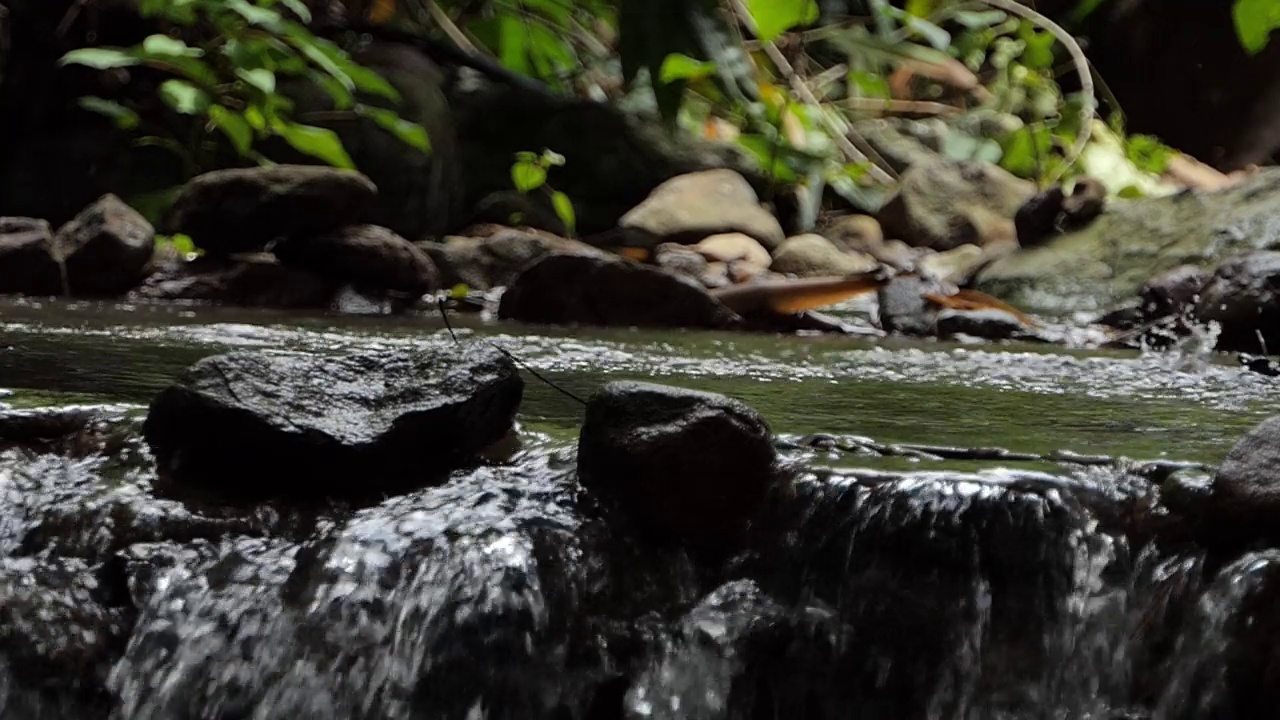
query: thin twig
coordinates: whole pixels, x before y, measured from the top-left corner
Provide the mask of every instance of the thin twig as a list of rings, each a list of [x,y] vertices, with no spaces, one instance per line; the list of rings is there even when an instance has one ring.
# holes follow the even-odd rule
[[[774,43],[762,42],[761,44],[766,54],[779,71],[788,81],[803,103],[815,110],[818,117],[832,135],[837,146],[850,162],[868,164],[871,176],[880,182],[891,183],[898,179],[892,167],[875,163],[852,143],[847,135],[854,132],[851,128],[847,130],[841,128],[822,107],[820,103]],[[758,32],[752,16],[742,0],[730,0],[736,15],[752,32]]]
[[[472,54],[479,54],[478,50],[470,40],[434,0],[426,0],[425,4],[432,20],[437,23],[445,34],[460,48]]]
[[[1096,114],[1097,101],[1090,65],[1077,41],[1061,26],[1037,11],[1011,0],[980,0],[988,5],[1025,19],[1052,34],[1068,51],[1080,79],[1082,91],[1086,99],[1085,116],[1078,134],[1065,162],[1048,179],[1051,184],[1056,183],[1064,172],[1080,157],[1089,141],[1091,132],[1091,124]]]
[[[868,112],[879,112],[888,114],[947,115],[963,113],[961,109],[945,103],[930,101],[851,97],[838,101],[839,104],[854,110]]]

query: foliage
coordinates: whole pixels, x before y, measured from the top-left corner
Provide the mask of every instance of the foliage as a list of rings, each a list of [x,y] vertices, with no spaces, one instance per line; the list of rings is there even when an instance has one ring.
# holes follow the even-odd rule
[[[1280,3],[1275,0],[1236,0],[1233,9],[1234,24],[1242,45],[1249,54],[1257,54],[1267,45],[1272,32],[1280,28]]]
[[[566,194],[552,188],[547,183],[549,168],[563,165],[566,159],[560,154],[544,149],[541,154],[525,151],[517,153],[511,169],[512,178],[515,189],[523,195],[541,189],[547,193],[553,208],[570,236],[576,233],[576,215],[573,204]]]
[[[353,163],[334,131],[292,119],[293,102],[277,88],[280,76],[308,78],[328,92],[338,110],[366,117],[414,147],[427,152],[429,145],[425,129],[398,116],[394,111],[360,102],[360,94],[398,103],[398,92],[378,74],[354,62],[336,45],[313,34],[305,24],[311,17],[306,5],[298,0],[141,0],[139,7],[142,16],[159,20],[172,29],[164,34],[155,34],[131,48],[93,47],[70,51],[60,62],[104,70],[139,66],[155,69],[169,76],[158,85],[157,96],[174,114],[196,118],[198,135],[187,145],[168,138],[150,136],[144,141],[169,147],[185,156],[193,172],[202,168],[199,153],[207,144],[202,134],[217,130],[241,156],[267,163],[255,146],[261,141],[275,136],[299,151],[336,167],[353,168]],[[139,111],[108,99],[86,96],[80,106],[110,117],[121,129],[136,130],[143,124]]]

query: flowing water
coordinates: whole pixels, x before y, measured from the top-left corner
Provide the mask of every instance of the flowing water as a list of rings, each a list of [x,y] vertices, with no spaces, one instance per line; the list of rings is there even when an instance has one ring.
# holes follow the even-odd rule
[[[459,319],[458,337],[498,343],[557,388],[527,374],[519,453],[506,463],[454,474],[448,483],[368,506],[303,513],[275,506],[238,514],[190,507],[151,494],[153,467],[135,426],[151,396],[199,357],[233,348],[284,348],[321,353],[454,342],[437,317],[340,317],[152,306],[6,303],[0,309],[0,405],[12,412],[45,406],[109,405],[108,456],[7,449],[0,460],[0,718],[243,719],[289,718],[490,719],[858,718],[895,720],[1264,719],[1280,706],[1280,614],[1269,612],[1280,578],[1280,553],[1210,554],[1186,540],[1163,496],[1175,487],[1193,495],[1235,441],[1280,400],[1277,382],[1202,355],[1067,351],[1039,346],[971,346],[829,337],[531,328]],[[572,467],[582,398],[610,379],[650,379],[738,396],[765,415],[797,477],[791,492],[773,499],[742,554],[714,562],[643,542],[576,484]],[[1003,449],[1015,455],[995,460],[935,446]]]

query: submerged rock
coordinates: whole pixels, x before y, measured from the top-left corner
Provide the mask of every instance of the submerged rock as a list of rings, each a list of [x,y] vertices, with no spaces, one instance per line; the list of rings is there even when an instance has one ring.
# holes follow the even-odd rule
[[[663,242],[696,243],[709,236],[726,233],[742,233],[758,241],[767,249],[776,249],[786,237],[777,219],[762,207],[754,189],[739,173],[728,169],[714,169],[675,177],[659,185],[648,198],[621,218],[619,226],[637,241],[649,245]]]
[[[472,461],[480,452],[502,438],[511,425],[522,396],[523,383],[512,361],[489,345],[437,347],[413,352],[380,352],[331,357],[241,351],[207,358],[189,368],[179,382],[156,395],[143,429],[156,457],[161,489],[168,494],[206,496],[218,502],[278,497],[315,501],[331,498],[366,499],[439,482],[442,474]]]
[[[208,253],[221,254],[259,250],[276,238],[319,234],[356,222],[374,205],[378,190],[368,178],[358,173],[329,167],[302,165],[278,165],[273,167],[219,170],[203,174],[189,181],[175,200],[170,223],[175,231],[190,236],[196,245]]]
[[[53,251],[53,234],[50,226],[46,221],[32,218],[6,217],[0,219],[0,293],[35,295],[56,295],[62,293],[61,269]]]
[[[536,231],[499,227],[484,237],[448,237],[444,243],[417,243],[432,259],[440,272],[442,286],[448,287],[463,283],[474,290],[487,290],[510,285],[521,270],[536,260],[551,254],[574,254],[605,256],[604,252],[584,243]]]
[[[339,290],[338,284],[306,270],[284,266],[271,255],[260,255],[235,259],[204,257],[183,265],[171,272],[158,273],[131,294],[132,298],[148,300],[179,300],[209,302],[234,306],[280,308],[298,308],[319,309],[329,307]]]
[[[143,216],[114,195],[107,194],[84,210],[59,230],[54,240],[56,251],[64,261],[69,289],[74,296],[118,295],[128,291],[143,279],[155,251],[155,230]]]
[[[1280,349],[1280,251],[1257,251],[1231,258],[1219,266],[1205,285],[1196,304],[1195,315],[1202,322],[1218,322],[1221,330],[1217,343],[1218,349],[1254,352],[1274,352]]]
[[[644,533],[660,541],[685,542],[699,549],[719,550],[737,545],[756,511],[779,479],[770,427],[753,409],[738,401],[717,394],[639,382],[611,382],[589,400],[578,446],[578,473],[582,485],[616,502]]]
[[[502,296],[498,312],[500,318],[532,323],[607,326],[675,327],[719,328],[734,325],[739,318],[694,280],[620,258],[578,255],[549,255],[526,267]]]
[[[976,288],[1029,311],[1104,311],[1135,297],[1144,283],[1155,274],[1186,264],[1210,269],[1225,259],[1244,251],[1272,247],[1280,240],[1280,169],[1264,170],[1229,188],[1215,192],[1188,191],[1165,197],[1113,201],[1092,224],[1052,239],[1040,246],[1014,253],[991,264],[977,275]]]
[[[810,233],[788,238],[775,252],[771,268],[774,272],[802,277],[824,277],[853,275],[875,269],[880,263],[866,254],[843,250],[821,235]]]
[[[404,293],[416,297],[440,289],[439,275],[431,259],[424,251],[389,229],[374,225],[353,225],[315,236],[290,238],[273,245],[272,252],[285,265],[309,270],[320,276],[339,283],[350,283],[363,289]]]

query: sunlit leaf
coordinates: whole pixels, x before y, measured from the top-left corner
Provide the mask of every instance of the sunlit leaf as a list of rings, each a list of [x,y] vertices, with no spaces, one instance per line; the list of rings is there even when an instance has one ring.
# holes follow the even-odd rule
[[[276,88],[276,79],[274,73],[269,70],[263,68],[253,69],[254,70],[236,69],[236,75],[246,83],[263,93],[269,95],[274,93]]]
[[[1233,19],[1240,42],[1247,52],[1252,55],[1261,51],[1268,43],[1272,32],[1280,27],[1280,3],[1275,0],[1236,0],[1233,9]]]
[[[357,113],[370,118],[378,125],[395,136],[400,140],[410,146],[425,153],[430,152],[431,147],[427,130],[421,125],[407,120],[401,117],[394,111],[366,106],[358,106]]]
[[[304,23],[310,23],[312,15],[309,9],[302,0],[280,0],[280,3],[286,7],[291,11]]]
[[[171,79],[162,83],[157,91],[161,98],[170,108],[179,113],[190,115],[198,114],[204,111],[209,107],[210,99],[206,92],[183,80]]]
[[[664,60],[660,72],[660,80],[664,85],[679,80],[699,80],[713,75],[716,71],[714,63],[696,60],[680,53],[673,53]]]
[[[298,151],[319,159],[335,167],[346,169],[354,169],[354,164],[335,132],[327,129],[285,121],[278,121],[272,127],[273,131]]]
[[[222,105],[214,104],[207,109],[210,120],[231,142],[233,146],[240,155],[247,155],[252,145],[253,137],[253,128],[248,120],[242,115],[230,110]]]
[[[557,215],[564,225],[568,235],[573,236],[576,232],[576,215],[574,207],[569,197],[560,191],[556,191],[551,194],[551,199],[553,207]]]
[[[811,24],[818,19],[819,10],[815,0],[747,0],[746,4],[757,29],[757,35],[762,41],[769,42],[795,27]]]
[[[101,70],[139,65],[142,61],[132,54],[119,48],[85,48],[69,51],[60,60],[58,65],[77,64]]]
[[[201,49],[191,47],[181,40],[162,34],[154,34],[145,38],[142,44],[142,50],[147,56],[156,57],[168,56],[175,57],[200,57],[205,53]]]
[[[124,130],[129,130],[137,127],[141,120],[136,112],[116,102],[99,97],[87,96],[79,98],[78,105],[85,109],[105,116],[113,120],[117,127]]]
[[[515,188],[518,192],[527,193],[544,185],[547,177],[547,170],[538,163],[519,160],[511,166],[511,176]]]
[[[273,30],[278,29],[280,24],[283,20],[282,16],[275,10],[251,3],[246,0],[223,0],[225,7],[235,12],[251,24],[260,26]]]

